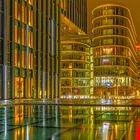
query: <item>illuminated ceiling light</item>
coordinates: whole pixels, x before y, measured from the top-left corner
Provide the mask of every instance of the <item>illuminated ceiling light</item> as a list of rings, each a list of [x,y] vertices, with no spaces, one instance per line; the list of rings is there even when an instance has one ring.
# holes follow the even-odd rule
[[[65,31],[67,29],[65,25],[64,28]]]

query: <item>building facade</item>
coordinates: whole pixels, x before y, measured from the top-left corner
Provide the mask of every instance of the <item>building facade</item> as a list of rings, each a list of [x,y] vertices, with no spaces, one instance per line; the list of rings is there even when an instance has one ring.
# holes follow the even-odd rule
[[[93,51],[93,61],[94,67],[93,71],[94,75],[93,84],[94,90],[93,94],[99,96],[114,96],[112,97],[121,96],[125,96],[134,95],[136,90],[137,82],[136,83],[137,77],[136,55],[136,51],[135,46],[137,41],[136,40],[136,33],[132,18],[130,12],[128,8],[120,5],[114,4],[104,4],[97,7],[92,11],[93,18],[92,22],[93,26],[92,34],[93,33],[92,43]]]
[[[64,17],[65,17],[71,21],[73,23],[79,28],[85,32],[87,32],[87,0],[61,0],[61,11]]]
[[[37,87],[36,90],[35,96],[37,96],[37,98],[43,97],[44,98],[56,98],[59,96],[60,88],[60,75],[59,77],[60,71],[60,59],[59,61],[60,55],[60,11],[61,13],[60,6],[60,1],[58,0],[47,0],[49,1],[41,0],[34,0],[34,7],[35,5],[34,12],[34,41],[35,46],[34,53],[34,59],[35,63],[34,68],[34,88]]]
[[[89,96],[90,90],[90,47],[88,44],[77,41],[71,40],[73,41],[63,41],[61,47],[61,98],[82,98],[80,97],[86,98],[86,96]]]
[[[89,39],[86,35],[87,29],[87,0],[62,0],[61,3],[61,54],[60,52],[61,58],[61,74],[61,98],[65,98],[69,97],[76,98],[81,96],[82,97],[89,95],[90,88],[90,63],[89,59],[90,55],[90,45],[87,43]]]
[[[59,70],[60,72],[59,63],[60,35],[60,4],[59,0],[51,0],[47,1],[35,0],[0,0],[0,53],[1,58],[0,65],[0,99],[29,98],[53,98],[58,97],[59,93]]]

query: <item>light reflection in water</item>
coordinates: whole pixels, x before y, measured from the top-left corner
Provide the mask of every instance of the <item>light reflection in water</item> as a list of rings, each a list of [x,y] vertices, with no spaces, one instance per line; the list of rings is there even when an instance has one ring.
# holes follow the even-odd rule
[[[106,140],[123,139],[124,137],[128,140],[130,140],[133,138],[137,140],[140,132],[140,120],[137,119],[140,117],[138,110],[130,107],[122,110],[119,107],[115,109],[111,110],[107,107],[106,109],[102,107],[97,109],[96,107],[74,106],[33,106],[28,105],[24,106],[20,105],[17,105],[13,107],[1,107],[0,110],[3,114],[3,119],[0,124],[0,139],[29,140],[46,139],[59,140]]]

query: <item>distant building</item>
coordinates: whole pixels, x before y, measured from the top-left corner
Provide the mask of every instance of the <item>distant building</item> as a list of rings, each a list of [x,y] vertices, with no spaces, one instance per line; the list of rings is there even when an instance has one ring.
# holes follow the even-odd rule
[[[76,98],[82,97],[85,98],[89,96],[90,90],[90,50],[89,37],[86,36],[87,30],[87,0],[62,0],[61,3],[61,54],[60,52],[61,58],[60,56],[61,62],[61,96],[59,97],[65,98],[69,97]]]
[[[63,41],[61,47],[61,97],[66,98],[70,96],[80,97],[82,94],[84,98],[85,97],[90,93],[90,55],[90,47],[88,44],[72,40],[74,41]]]
[[[136,91],[137,81],[136,83],[137,78],[136,51],[135,46],[137,42],[136,39],[136,33],[131,14],[128,8],[121,5],[113,4],[104,4],[95,8],[92,12],[93,18],[92,22],[93,26],[93,28],[92,32],[94,37],[93,37],[92,41],[93,51],[94,73],[94,77],[93,81],[94,90],[93,94],[99,96],[125,96],[134,95]]]

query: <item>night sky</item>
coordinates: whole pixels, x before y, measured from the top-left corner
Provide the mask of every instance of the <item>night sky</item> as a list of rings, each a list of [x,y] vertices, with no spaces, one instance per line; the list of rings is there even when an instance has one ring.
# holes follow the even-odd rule
[[[88,32],[90,35],[92,27],[91,21],[92,17],[91,13],[92,9],[95,9],[93,8],[103,3],[109,3],[113,2],[114,4],[114,2],[118,4],[121,4],[129,8],[133,19],[137,34],[137,40],[140,44],[140,0],[87,0],[88,2]]]

